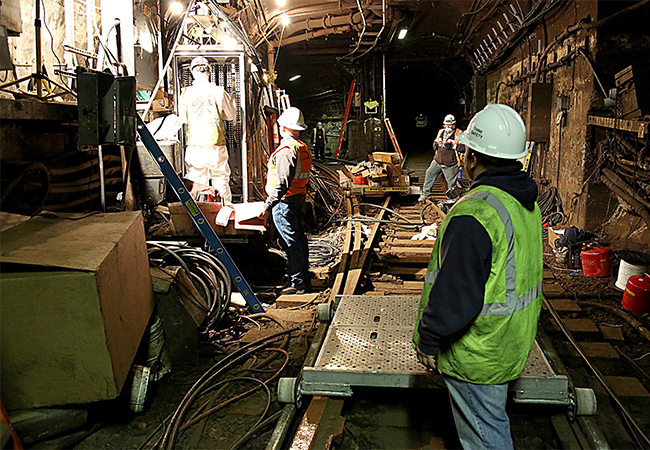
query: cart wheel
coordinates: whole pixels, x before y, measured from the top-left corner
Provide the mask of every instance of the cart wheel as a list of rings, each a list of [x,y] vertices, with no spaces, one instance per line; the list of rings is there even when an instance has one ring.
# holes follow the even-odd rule
[[[301,400],[300,387],[300,382],[298,378],[292,377],[283,377],[279,379],[278,384],[277,391],[278,401],[284,403],[296,404],[297,407],[300,407]]]
[[[317,305],[317,317],[319,321],[324,322],[329,322],[331,319],[331,313],[332,309],[331,307],[331,303],[322,303]]]
[[[588,388],[574,388],[575,404],[575,412],[576,416],[586,416],[595,415],[597,412],[597,401],[595,393],[592,389]]]

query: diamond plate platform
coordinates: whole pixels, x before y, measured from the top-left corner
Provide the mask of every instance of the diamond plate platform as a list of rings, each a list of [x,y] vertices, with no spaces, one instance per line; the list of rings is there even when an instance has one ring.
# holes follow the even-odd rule
[[[304,368],[300,388],[301,394],[312,395],[351,396],[353,387],[440,387],[443,379],[438,375],[433,375],[420,364],[412,347],[412,338],[417,319],[420,296],[374,296],[355,295],[338,297],[335,313],[314,366]],[[514,401],[523,403],[569,404],[568,378],[555,374],[539,345],[535,342],[522,376],[511,383],[511,390],[515,392]]]

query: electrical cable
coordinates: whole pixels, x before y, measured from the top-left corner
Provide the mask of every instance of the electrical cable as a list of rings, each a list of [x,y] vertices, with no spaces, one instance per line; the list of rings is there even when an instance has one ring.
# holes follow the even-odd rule
[[[195,248],[185,244],[176,244],[147,241],[149,257],[152,261],[160,257],[162,262],[169,264],[171,262],[180,264],[206,303],[208,308],[206,318],[204,322],[206,328],[211,328],[218,324],[225,314],[228,308],[232,294],[232,280],[227,270],[221,261],[214,255],[199,248]]]
[[[51,48],[52,53],[56,59],[59,67],[64,67],[60,60],[54,49],[53,42],[54,40],[53,35],[47,24],[46,16],[45,4],[44,0],[40,0],[42,5],[43,17],[43,22],[47,31],[50,36],[50,40]],[[64,80],[60,72],[59,73],[59,77],[63,85],[69,90],[71,89]],[[40,72],[43,68],[37,68],[36,72]]]
[[[265,347],[272,341],[280,337],[291,334],[291,333],[300,329],[295,327],[265,337],[251,343],[245,345],[236,351],[226,356],[205,372],[188,391],[172,416],[169,423],[164,432],[160,444],[161,448],[168,450],[174,449],[180,430],[181,422],[188,411],[190,406],[201,393],[204,387],[208,385],[215,378],[230,369],[233,365],[252,353]]]
[[[339,220],[339,222],[365,222],[380,223],[399,228],[404,228],[408,229],[417,228],[420,226],[419,224],[409,223],[404,224],[396,221],[386,220],[379,220],[375,218],[367,216],[357,215],[353,215]]]
[[[357,204],[353,205],[353,210],[355,207],[366,206],[374,207],[380,209],[381,209],[390,213],[402,219],[408,223],[410,224],[417,225],[422,225],[423,223],[418,224],[411,221],[405,217],[399,214],[393,210],[385,207],[370,203],[355,203]]]

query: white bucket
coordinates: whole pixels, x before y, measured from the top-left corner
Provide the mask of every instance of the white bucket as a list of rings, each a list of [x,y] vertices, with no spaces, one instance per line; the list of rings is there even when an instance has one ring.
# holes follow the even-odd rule
[[[624,260],[621,260],[620,263],[617,281],[616,280],[615,286],[621,290],[625,290],[628,279],[632,276],[642,275],[650,269],[650,266],[646,265],[642,265],[634,264],[629,263]]]

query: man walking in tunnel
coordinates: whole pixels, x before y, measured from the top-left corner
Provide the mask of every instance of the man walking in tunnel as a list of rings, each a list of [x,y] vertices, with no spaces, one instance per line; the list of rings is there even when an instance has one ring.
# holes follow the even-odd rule
[[[425,179],[421,196],[419,201],[425,201],[431,193],[432,188],[441,171],[445,178],[447,183],[447,193],[456,187],[456,179],[459,171],[460,161],[459,154],[464,153],[464,146],[457,140],[460,130],[456,128],[456,120],[454,116],[450,114],[445,117],[443,124],[443,128],[439,130],[436,138],[433,143],[434,157],[430,165],[425,174]]]
[[[290,107],[281,114],[277,121],[282,139],[280,145],[269,158],[266,191],[268,195],[264,205],[264,210],[259,217],[263,217],[266,211],[271,210],[274,223],[280,237],[280,243],[287,256],[286,270],[291,284],[280,293],[285,294],[298,294],[310,289],[311,283],[309,276],[309,253],[308,242],[304,229],[304,217],[306,209],[306,196],[312,158],[312,154],[307,145],[298,139],[300,132],[306,129],[302,112],[298,108]]]
[[[322,122],[318,122],[316,127],[313,132],[312,142],[314,149],[314,158],[316,159],[325,160],[325,145],[327,141],[326,133],[323,127]]]
[[[521,375],[534,342],[542,300],[542,227],[540,210],[536,202],[538,191],[536,183],[525,173],[517,159],[526,155],[526,135],[524,123],[516,111],[505,105],[491,104],[475,115],[460,139],[466,146],[464,165],[465,172],[473,181],[470,191],[455,204],[443,221],[432,254],[426,276],[413,343],[420,362],[430,369],[440,371],[449,390],[453,414],[461,444],[466,449],[513,449],[506,407],[508,383]]]

